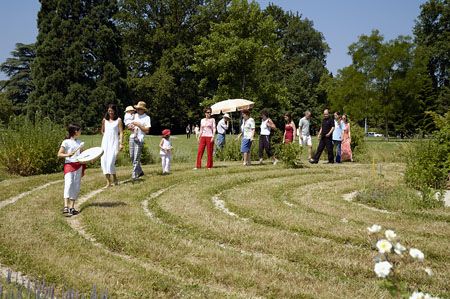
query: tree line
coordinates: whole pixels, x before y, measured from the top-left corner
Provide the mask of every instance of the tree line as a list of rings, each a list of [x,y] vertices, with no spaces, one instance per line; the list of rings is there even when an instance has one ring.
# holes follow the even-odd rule
[[[0,82],[1,121],[7,122],[10,114],[26,114],[31,120],[37,113],[61,124],[76,122],[93,131],[97,128],[108,102],[124,107],[142,100],[149,105],[153,128],[167,127],[177,131],[200,118],[202,107],[227,98],[245,98],[255,102],[255,111],[267,107],[276,121],[287,110],[300,117],[307,108],[317,115],[325,106],[345,112],[356,121],[367,119],[372,126],[384,127],[386,131],[408,134],[432,130],[432,122],[425,112],[431,110],[439,113],[447,111],[450,97],[448,76],[450,37],[449,0],[431,0],[422,5],[414,30],[414,38],[401,36],[391,41],[385,41],[381,33],[375,30],[369,35],[361,35],[357,42],[349,46],[352,64],[342,69],[334,76],[325,67],[328,47],[322,34],[314,28],[312,21],[272,4],[263,9],[254,1],[240,0],[41,0],[41,8],[38,14],[38,35],[36,43],[28,45],[18,43],[10,58],[0,65],[0,69],[9,79]]]

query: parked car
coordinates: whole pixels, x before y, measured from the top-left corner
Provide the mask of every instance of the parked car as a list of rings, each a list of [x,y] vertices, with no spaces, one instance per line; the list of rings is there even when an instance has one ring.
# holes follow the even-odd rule
[[[367,137],[383,137],[384,135],[379,133],[373,132],[367,132]]]

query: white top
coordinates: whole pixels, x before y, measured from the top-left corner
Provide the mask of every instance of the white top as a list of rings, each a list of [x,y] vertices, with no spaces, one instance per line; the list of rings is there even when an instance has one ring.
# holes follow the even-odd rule
[[[103,150],[103,154],[101,157],[101,167],[104,174],[116,174],[115,165],[117,155],[119,151],[119,117],[117,120],[111,121],[104,119],[104,131],[102,139],[101,147]]]
[[[218,123],[217,128],[218,135],[219,134],[225,134],[226,132],[227,129],[228,131],[228,126],[225,121],[223,117]]]
[[[125,113],[124,118],[124,122],[125,126],[128,126],[134,119],[135,115],[131,113],[127,112],[129,113]]]
[[[163,155],[170,154],[170,151],[167,153],[163,151],[163,149],[167,150],[171,150],[172,148],[171,142],[170,139],[163,138],[162,141],[163,139],[162,149],[160,149],[160,155]]]
[[[261,130],[260,135],[269,136],[271,132],[271,128],[267,125],[267,123],[269,119],[267,117],[267,119],[262,121],[260,126]]]
[[[336,141],[340,141],[342,140],[342,136],[345,125],[342,120],[338,121],[334,120],[334,124],[335,124],[334,130],[332,134],[332,139]]]
[[[243,122],[241,129],[243,133],[243,138],[245,139],[249,139],[253,138],[253,135],[252,130],[256,129],[255,128],[255,122],[253,118],[250,118]]]
[[[64,148],[64,152],[65,154],[70,153],[79,148],[82,142],[80,140],[76,139],[65,139],[60,146]],[[77,162],[77,157],[80,153],[80,150],[77,150],[77,151],[75,154],[70,157],[66,157],[65,159],[65,163],[70,163]]]
[[[136,114],[133,120],[139,122],[140,125],[150,128],[151,126],[151,120],[149,116],[144,113],[143,115]],[[145,135],[140,128],[137,128],[137,138],[142,142],[145,136]],[[133,133],[129,136],[132,138],[136,137],[135,136],[135,133]]]
[[[304,137],[310,136],[310,132],[309,129],[310,125],[310,121],[306,117],[301,118],[299,122],[299,127],[301,135],[302,136],[306,136]]]

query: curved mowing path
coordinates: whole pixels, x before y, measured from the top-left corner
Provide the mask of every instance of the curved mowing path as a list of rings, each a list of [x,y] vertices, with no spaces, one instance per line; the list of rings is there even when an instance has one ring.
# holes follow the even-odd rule
[[[405,244],[423,249],[427,258],[427,264],[436,272],[432,280],[417,271],[411,271],[403,278],[412,286],[421,286],[425,281],[426,291],[437,295],[450,293],[446,278],[450,254],[441,248],[450,242],[448,211],[432,211],[434,219],[418,218],[402,213],[379,210],[360,204],[343,200],[349,194],[371,184],[373,180],[366,166],[357,164],[321,165],[303,169],[290,170],[270,165],[243,168],[237,162],[208,171],[191,171],[191,165],[175,165],[172,175],[164,176],[158,174],[159,166],[146,167],[144,180],[134,184],[125,182],[114,188],[102,188],[104,178],[99,171],[91,170],[83,180],[82,187],[83,194],[79,201],[81,212],[77,217],[65,218],[60,215],[61,181],[43,184],[22,194],[16,194],[0,202],[0,253],[0,262],[31,276],[43,276],[60,286],[67,285],[87,292],[94,284],[116,297],[138,298],[151,297],[302,297],[308,298],[389,297],[388,292],[380,286],[373,272],[374,252],[365,228],[375,223],[396,230]],[[385,181],[396,182],[400,178],[398,165],[385,165]],[[118,177],[128,177],[128,169],[121,169]],[[37,209],[41,212],[26,217],[27,211]],[[10,228],[21,226],[20,236]]]

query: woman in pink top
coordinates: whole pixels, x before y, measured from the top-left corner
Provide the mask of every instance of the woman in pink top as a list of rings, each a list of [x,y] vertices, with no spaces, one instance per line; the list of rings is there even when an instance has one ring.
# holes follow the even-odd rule
[[[210,107],[209,107],[204,110],[205,114],[205,118],[201,120],[199,140],[199,145],[196,164],[196,169],[201,168],[201,164],[204,151],[206,146],[207,152],[207,168],[209,169],[213,167],[213,157],[214,137],[216,129],[215,120],[214,118],[211,118],[211,113],[212,111]]]

